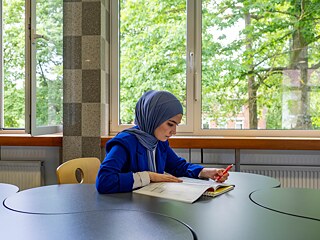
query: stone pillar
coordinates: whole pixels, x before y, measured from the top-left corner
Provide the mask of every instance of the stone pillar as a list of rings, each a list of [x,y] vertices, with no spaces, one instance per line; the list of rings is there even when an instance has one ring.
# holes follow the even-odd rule
[[[64,42],[63,56],[64,60],[63,109],[63,161],[79,157],[97,157],[101,160],[101,135],[107,135],[109,130],[108,128],[109,84],[109,41],[110,43],[109,28],[110,17],[109,8],[109,0],[94,1],[90,0],[64,0]]]

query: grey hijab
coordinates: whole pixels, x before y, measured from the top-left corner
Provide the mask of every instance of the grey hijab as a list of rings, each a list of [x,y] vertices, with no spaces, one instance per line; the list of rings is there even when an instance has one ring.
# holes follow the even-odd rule
[[[143,95],[138,101],[136,105],[135,114],[135,121],[136,127],[124,130],[124,131],[134,135],[137,137],[139,142],[147,149],[148,155],[148,163],[150,171],[156,171],[154,156],[154,152],[156,148],[158,143],[158,139],[154,136],[154,132],[156,128],[169,119],[179,114],[183,114],[183,109],[181,104],[175,96],[169,92],[165,91],[158,91],[152,90],[143,94]]]

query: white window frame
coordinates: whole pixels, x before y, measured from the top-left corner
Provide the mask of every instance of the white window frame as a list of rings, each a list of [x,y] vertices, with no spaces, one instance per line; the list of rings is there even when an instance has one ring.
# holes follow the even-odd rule
[[[26,50],[27,51],[26,56],[31,61],[27,61],[30,65],[26,66],[26,83],[28,83],[28,87],[26,89],[26,105],[26,132],[32,135],[37,135],[50,134],[55,133],[62,132],[62,125],[48,126],[37,126],[36,121],[36,93],[37,89],[36,85],[37,81],[36,76],[36,42],[38,37],[36,29],[36,0],[32,0],[30,1],[26,1],[26,10],[28,8],[25,13],[31,15],[26,16],[26,20],[28,20],[26,28],[29,32],[26,35],[26,41],[27,45]]]
[[[230,129],[201,129],[201,115],[201,71],[201,21],[202,17],[201,15],[202,1],[194,0],[187,0],[188,17],[187,20],[187,53],[186,57],[187,61],[187,72],[186,76],[187,90],[187,107],[188,111],[187,116],[187,124],[184,126],[179,126],[177,129],[177,135],[218,136],[224,136],[228,137],[232,136],[239,137],[297,137],[316,138],[320,136],[320,130],[252,130],[244,129],[240,130]],[[118,54],[119,46],[119,34],[118,30],[119,24],[118,22],[119,16],[118,0],[110,1],[111,18],[110,25],[111,30],[110,57],[110,74],[111,80],[110,97],[110,135],[114,135],[123,130],[134,125],[119,125],[119,118],[119,58]],[[192,55],[194,62],[190,62],[190,56]]]
[[[32,43],[36,40],[36,0],[25,0],[25,47],[26,45],[25,54],[25,130],[19,130],[15,129],[11,130],[2,130],[4,123],[4,117],[1,113],[0,124],[0,133],[25,133],[33,135],[39,135],[62,132],[62,125],[52,126],[36,126],[36,53],[35,44]],[[0,57],[1,65],[0,80],[0,110],[3,114],[3,100],[4,102],[3,90],[4,88],[2,79],[3,77],[3,70],[2,43],[0,49],[1,52]],[[1,32],[2,30],[2,0],[0,5],[1,15]],[[1,44],[3,40],[2,35],[0,33],[1,39]]]
[[[119,0],[110,1],[111,17],[110,26],[111,30],[110,47],[110,53],[111,57],[110,66],[110,75],[111,79],[110,90],[110,94],[111,98],[110,103],[110,135],[114,135],[121,131],[134,125],[122,124],[120,126],[119,119],[119,54],[118,56],[119,48],[119,30],[118,32],[119,24],[118,19],[120,19],[119,12]],[[195,54],[194,35],[195,10],[195,6],[194,1],[187,1],[187,13],[189,17],[187,21],[187,62],[186,85],[186,92],[187,96],[186,100],[187,104],[186,123],[185,125],[179,125],[178,129],[179,133],[182,133],[190,135],[194,130],[194,125],[193,124],[194,120],[193,116],[194,110],[193,100],[195,92],[193,91],[194,81],[194,76],[196,75],[195,62],[196,55]]]
[[[17,128],[18,129],[4,129],[4,91],[3,72],[3,68],[4,64],[3,59],[3,21],[2,22],[3,17],[2,12],[3,10],[2,5],[3,1],[1,0],[0,1],[0,134],[20,134],[25,133],[25,131]]]

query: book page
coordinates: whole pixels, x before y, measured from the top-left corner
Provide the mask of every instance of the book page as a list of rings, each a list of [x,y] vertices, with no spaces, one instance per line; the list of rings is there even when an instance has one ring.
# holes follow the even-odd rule
[[[183,177],[179,178],[183,180],[183,183],[189,184],[193,184],[204,185],[210,187],[211,187],[215,190],[216,190],[220,187],[224,187],[232,185],[233,184],[223,183],[219,183],[211,179],[206,180],[202,179],[197,179],[185,177]]]
[[[147,195],[164,198],[182,201],[185,202],[191,203],[198,199],[210,186],[206,184],[190,184],[182,182],[182,183],[165,182],[162,182],[158,183],[151,183],[148,185],[133,192]]]
[[[189,178],[185,177],[180,177],[184,181],[179,183],[169,182],[150,183],[150,184],[132,192],[151,196],[163,198],[176,200],[191,203],[195,201],[209,189],[214,189],[215,194],[210,194],[210,196],[215,196],[221,194],[234,188],[234,185],[223,183],[218,183],[211,179],[207,180]],[[216,192],[218,188],[221,188],[222,191]],[[231,186],[230,188],[226,188],[226,186]]]

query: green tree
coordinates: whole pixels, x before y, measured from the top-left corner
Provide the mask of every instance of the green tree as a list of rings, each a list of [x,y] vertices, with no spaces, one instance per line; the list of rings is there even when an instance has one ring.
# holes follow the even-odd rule
[[[25,101],[24,91],[25,81],[25,48],[24,25],[24,13],[25,15],[24,1],[20,0],[16,0],[12,1],[3,1],[3,8],[2,12],[3,16],[3,61],[4,91],[4,127],[9,128],[23,128],[24,126],[25,111],[24,107]]]
[[[151,89],[162,90],[168,90],[177,96],[184,106],[186,106],[186,61],[185,57],[186,47],[186,2],[182,0],[154,1],[142,0],[122,0],[120,3],[120,50],[121,54],[120,59],[120,103],[121,101],[120,118],[122,123],[132,123],[134,119],[134,110],[136,102],[143,92]]]
[[[36,115],[37,125],[53,125],[62,123],[62,30],[62,0],[54,1],[37,1],[37,32],[45,35],[45,39],[37,39],[36,45],[37,47],[37,66],[36,70],[37,78],[37,110]],[[3,2],[3,22],[4,76],[4,123],[5,127],[18,128],[23,128],[25,121],[25,33],[25,1],[19,0],[8,0]]]
[[[239,1],[228,0],[216,2],[208,0],[203,2],[204,7],[203,34],[204,38],[203,47],[203,85],[205,97],[204,106],[205,111],[210,115],[210,110],[215,106],[220,106],[219,114],[212,114],[213,119],[218,119],[224,112],[226,119],[236,115],[234,104],[245,105],[249,107],[250,129],[257,129],[257,119],[261,116],[264,107],[268,107],[269,112],[267,116],[268,122],[267,127],[271,129],[284,128],[280,125],[282,116],[279,106],[283,107],[285,103],[280,104],[283,94],[289,94],[295,89],[300,92],[300,106],[296,106],[298,118],[295,128],[302,129],[310,129],[312,124],[310,118],[310,94],[311,88],[308,82],[308,70],[319,68],[319,24],[317,20],[320,16],[319,1],[284,1],[279,0]],[[297,87],[284,87],[283,74],[295,70],[300,73],[299,80],[301,84]],[[224,32],[231,28],[235,29],[240,23],[244,23],[243,29],[239,32],[241,37],[226,44],[221,44],[221,40],[227,40]],[[215,36],[218,41],[213,40],[212,27],[221,30],[221,35]],[[209,94],[214,93],[215,99]],[[230,103],[230,98],[235,100]]]
[[[62,95],[63,97],[62,89],[63,69],[62,65],[63,57],[63,48],[62,50],[63,38],[62,34],[63,32],[63,15],[62,0],[51,1],[39,0],[37,2],[37,32],[44,35],[44,38],[37,39],[37,70],[36,68],[37,75],[36,118],[38,126],[56,125],[62,123]]]

